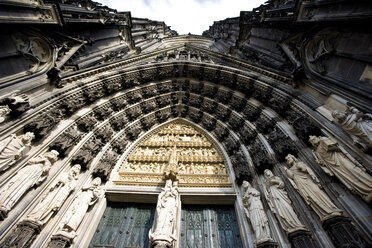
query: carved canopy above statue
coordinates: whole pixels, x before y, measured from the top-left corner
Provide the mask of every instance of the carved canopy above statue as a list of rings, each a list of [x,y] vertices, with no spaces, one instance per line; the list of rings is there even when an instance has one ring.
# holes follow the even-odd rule
[[[187,123],[181,120],[176,120],[161,127],[151,133],[148,138],[143,139],[126,159],[121,167],[118,180],[115,181],[116,184],[125,185],[152,186],[164,185],[166,178],[171,178],[179,181],[179,187],[232,187],[225,166],[225,162],[219,151],[214,146],[206,137],[206,136]]]

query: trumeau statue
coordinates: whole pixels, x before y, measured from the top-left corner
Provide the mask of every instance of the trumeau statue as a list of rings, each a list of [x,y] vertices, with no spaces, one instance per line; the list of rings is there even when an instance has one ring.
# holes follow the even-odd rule
[[[255,243],[257,244],[262,243],[266,241],[272,241],[270,233],[270,230],[267,217],[264,210],[262,203],[260,199],[260,192],[251,186],[249,182],[243,180],[243,203],[245,212],[247,217],[250,221],[255,233],[256,237]]]
[[[335,141],[327,137],[310,136],[309,142],[316,148],[313,151],[314,156],[321,167],[327,174],[331,176],[335,176],[350,190],[355,193],[360,195],[367,203],[371,202],[372,198],[372,177],[365,172],[365,168],[355,159],[348,153]]]
[[[354,107],[349,107],[347,112],[337,110],[333,111],[332,115],[342,127],[343,129],[351,135],[355,143],[360,143],[363,147],[363,143],[367,143],[372,146],[372,114],[364,114]]]
[[[26,218],[26,221],[30,221],[35,223],[41,226],[48,222],[51,217],[54,213],[58,211],[71,192],[75,189],[76,185],[77,176],[80,172],[81,167],[77,164],[72,167],[69,171],[62,174],[55,183],[50,186],[42,196],[40,201]]]
[[[271,209],[277,216],[282,227],[288,234],[301,230],[307,230],[304,226],[300,221],[297,216],[292,207],[292,203],[287,194],[284,188],[284,184],[282,180],[278,176],[274,176],[271,170],[265,169],[264,174],[266,179],[267,193],[267,197],[268,203]]]
[[[333,217],[342,215],[342,211],[334,205],[329,197],[322,191],[319,180],[314,173],[306,164],[302,162],[297,160],[298,159],[289,153],[286,158],[288,164],[291,168],[289,169],[285,168],[286,173],[294,187],[300,194],[303,197],[307,204],[311,206],[312,208],[320,218],[322,222],[328,219]]]
[[[59,153],[54,150],[51,151],[39,156],[29,160],[28,164],[17,172],[17,174],[10,179],[0,190],[0,208],[1,214],[5,217],[8,211],[10,211],[13,207],[20,199],[31,187],[38,186],[47,178],[50,169],[52,165],[58,158]]]
[[[171,243],[177,239],[176,220],[180,200],[178,190],[177,181],[173,182],[172,186],[172,180],[168,178],[162,192],[159,194],[158,199],[154,221],[152,228],[149,233],[149,237],[153,247],[157,247],[157,243],[160,248],[160,244],[166,242],[169,246],[166,247],[173,247]]]
[[[22,135],[18,136],[17,137],[14,133],[9,137],[5,139],[0,142],[0,171],[3,171],[7,169],[18,160],[20,159],[30,150],[31,146],[31,142],[34,137],[35,137],[33,133],[32,132],[28,132]]]
[[[97,177],[90,183],[89,187],[84,187],[81,192],[77,195],[72,204],[65,215],[62,221],[63,225],[60,230],[57,234],[65,236],[72,239],[76,236],[76,231],[83,219],[89,207],[95,204],[103,193],[103,191],[100,186],[101,184],[101,178]]]

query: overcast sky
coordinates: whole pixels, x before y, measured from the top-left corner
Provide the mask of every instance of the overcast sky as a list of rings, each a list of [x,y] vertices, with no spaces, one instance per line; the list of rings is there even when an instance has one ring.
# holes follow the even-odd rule
[[[135,17],[147,18],[152,20],[163,21],[174,30],[175,30],[180,34],[185,34],[189,33],[201,35],[203,31],[208,29],[212,25],[214,21],[222,20],[231,17],[236,17],[240,15],[240,11],[249,11],[265,2],[267,0],[94,0],[96,1],[120,11],[130,11],[132,16]]]

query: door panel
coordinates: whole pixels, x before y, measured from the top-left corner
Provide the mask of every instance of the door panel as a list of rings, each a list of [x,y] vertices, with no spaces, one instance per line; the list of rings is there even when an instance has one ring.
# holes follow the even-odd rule
[[[147,248],[149,244],[148,233],[153,221],[155,209],[155,205],[149,204],[141,204],[113,203],[108,205],[104,213],[89,247],[94,248],[136,248]]]
[[[181,218],[181,224],[180,247],[185,248],[241,248],[242,246],[238,224],[233,206],[210,206],[188,205],[184,205],[182,209]]]

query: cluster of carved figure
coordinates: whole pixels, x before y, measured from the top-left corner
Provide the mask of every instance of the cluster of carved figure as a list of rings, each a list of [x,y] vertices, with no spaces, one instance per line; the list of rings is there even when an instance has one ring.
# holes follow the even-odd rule
[[[198,132],[190,126],[178,123],[171,123],[160,129],[162,130],[153,133],[149,139],[142,141],[136,149],[128,158],[124,164],[120,173],[121,177],[116,183],[121,184],[133,184],[133,180],[143,185],[156,182],[163,179],[157,174],[172,174],[182,181],[180,186],[188,184],[191,186],[196,185],[201,186],[206,182],[209,186],[214,183],[218,186],[222,186],[220,182],[229,183],[223,159],[204,135]],[[201,178],[190,176],[203,174],[209,179],[205,180]],[[142,180],[135,180],[138,176]],[[141,174],[136,176],[139,171]]]
[[[357,161],[332,139],[326,137],[310,136],[309,142],[314,146],[313,153],[317,161],[323,170],[331,176],[335,176],[350,190],[356,194],[359,194],[368,204],[372,199],[372,177],[366,173],[364,167]],[[290,182],[302,197],[306,203],[310,206],[319,217],[322,223],[334,217],[343,215],[343,211],[337,207],[323,190],[319,180],[310,167],[289,153],[285,158],[289,168],[284,167],[285,173]],[[293,209],[292,204],[285,189],[283,180],[279,176],[275,176],[271,170],[266,169],[264,173],[266,185],[264,189],[265,196],[271,210],[277,217],[282,228],[289,234],[302,230],[307,230],[301,222]],[[260,199],[260,192],[251,186],[250,182],[244,181],[243,186],[244,191],[243,200],[247,217],[249,218],[256,235],[256,244],[272,241],[268,220]]]
[[[36,205],[19,223],[18,227],[14,231],[14,233],[1,243],[1,247],[7,247],[16,244],[23,246],[29,246],[32,242],[31,235],[44,227],[48,222],[59,210],[69,196],[77,187],[77,181],[79,177],[81,166],[76,164],[59,175],[47,188],[39,199]],[[53,150],[30,160],[28,164],[24,167],[13,177],[2,186],[0,193],[0,203],[1,217],[5,218],[7,214],[20,199],[31,187],[40,185],[45,180],[52,165],[58,158],[58,152]],[[101,179],[96,177],[79,191],[63,218],[61,226],[54,236],[59,237],[64,237],[70,243],[77,236],[75,232],[79,226],[90,206],[96,203],[99,198],[103,193],[101,186]],[[25,233],[25,229],[32,227],[32,233]]]

